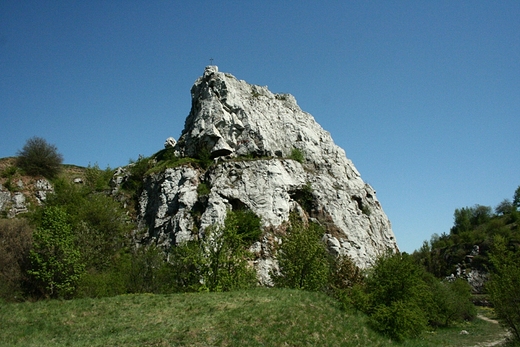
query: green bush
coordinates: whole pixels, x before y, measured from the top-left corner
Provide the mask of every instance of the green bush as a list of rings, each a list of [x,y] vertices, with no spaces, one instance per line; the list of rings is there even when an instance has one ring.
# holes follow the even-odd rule
[[[330,264],[330,256],[325,245],[321,240],[324,233],[324,228],[314,223],[310,223],[307,227],[292,217],[291,225],[286,236],[282,238],[282,243],[280,247],[277,251],[277,257],[279,264],[279,272],[271,275],[276,286],[313,291],[325,290],[329,282]]]
[[[32,287],[41,295],[45,297],[54,298],[62,297],[66,298],[71,297],[75,290],[76,285],[84,270],[84,264],[81,263],[81,257],[80,252],[75,243],[74,237],[71,226],[67,222],[67,214],[60,207],[48,207],[43,210],[41,224],[33,234],[34,242],[29,256],[31,264],[27,272],[31,279]]]
[[[356,285],[364,283],[364,273],[354,262],[348,255],[343,255],[335,258],[331,261],[331,269],[329,285],[332,292],[336,292],[341,291],[348,290],[352,288]]]
[[[369,270],[364,284],[355,287],[351,295],[351,300],[354,305],[369,315],[371,323],[375,329],[395,340],[401,341],[406,338],[417,336],[429,326],[433,327],[450,325],[454,322],[475,317],[475,309],[470,300],[470,287],[462,281],[456,281],[452,283],[442,283],[432,275],[425,272],[421,266],[416,264],[412,256],[405,253],[387,254],[377,259],[373,267]]]
[[[197,187],[197,192],[199,197],[204,196],[208,196],[211,190],[211,189],[206,182],[201,182]]]
[[[109,166],[105,170],[101,170],[97,164],[92,165],[94,166],[89,165],[85,171],[85,186],[89,188],[91,191],[95,191],[99,192],[106,191],[110,189],[110,184],[109,186],[110,181],[113,176],[114,172]]]
[[[81,258],[87,270],[102,271],[112,266],[112,261],[129,246],[130,233],[135,227],[120,204],[108,195],[96,192],[98,186],[94,184],[81,187],[64,180],[58,180],[55,184],[55,190],[54,194],[49,195],[46,202],[47,206],[59,207],[65,210],[67,214],[67,222],[71,225],[74,235],[75,244],[81,251]],[[40,216],[35,214],[36,224],[41,223]],[[104,172],[99,170],[98,175],[105,176]],[[93,178],[94,183],[98,180]],[[95,173],[94,177],[99,177]]]
[[[204,256],[204,251],[202,243],[198,241],[189,241],[179,245],[173,246],[169,255],[169,259],[168,263],[171,268],[171,287],[173,292],[197,292],[203,289],[203,280],[204,276],[207,272],[207,257]]]
[[[63,160],[62,155],[58,151],[56,146],[47,143],[45,139],[38,137],[29,138],[22,149],[18,152],[17,165],[29,175],[38,176],[36,175],[41,175],[51,179],[55,177],[60,171]]]
[[[249,262],[251,255],[248,248],[255,236],[258,232],[247,225],[247,218],[243,226],[240,222],[241,219],[237,216],[236,212],[228,211],[223,229],[209,228],[204,238],[202,248],[207,261],[207,264],[203,273],[202,283],[206,286],[209,291],[228,291],[249,288],[257,284],[256,272]],[[254,218],[248,221],[254,224]]]
[[[385,335],[388,336],[397,341],[402,341],[407,338],[419,336],[427,327],[427,319],[422,310],[414,301],[408,300],[399,300],[393,302],[389,305],[379,305],[375,307],[369,321],[374,328]]]
[[[134,198],[137,198],[141,191],[143,186],[143,181],[146,174],[152,167],[152,159],[140,156],[137,160],[130,160],[130,164],[128,166],[129,171],[129,175],[127,179],[122,183],[122,188],[127,191],[133,194]]]
[[[251,210],[241,210],[237,211],[228,211],[223,228],[209,227],[205,232],[204,238],[199,241],[190,241],[173,247],[170,252],[168,264],[164,271],[168,273],[171,280],[168,284],[170,290],[175,292],[194,291],[226,291],[250,288],[257,284],[256,271],[250,264],[252,257],[248,249],[253,242],[257,240],[261,234],[260,219]]]
[[[101,271],[92,268],[83,274],[78,283],[75,297],[86,297],[97,298],[114,296],[129,293],[131,288],[131,279],[132,259],[130,253],[123,253],[114,261],[111,268]]]
[[[296,148],[293,148],[289,157],[289,159],[295,160],[296,161],[300,163],[303,163],[305,160],[304,152],[300,149]]]
[[[0,297],[10,301],[23,299],[23,285],[26,281],[26,272],[28,264],[28,259],[29,251],[32,245],[32,229],[29,224],[25,219],[0,219]]]
[[[497,237],[492,252],[491,259],[492,269],[489,281],[486,286],[498,317],[511,331],[516,340],[520,342],[520,268],[518,265],[518,250],[510,249],[502,237]]]

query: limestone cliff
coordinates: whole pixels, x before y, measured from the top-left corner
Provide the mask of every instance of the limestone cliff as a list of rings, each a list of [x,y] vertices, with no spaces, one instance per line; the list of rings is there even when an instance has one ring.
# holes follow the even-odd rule
[[[374,189],[362,180],[359,173],[340,147],[335,145],[329,133],[320,126],[311,115],[301,110],[293,96],[286,94],[273,94],[267,88],[249,84],[226,73],[219,72],[216,66],[209,66],[191,89],[192,107],[181,136],[173,147],[178,156],[195,157],[208,153],[215,163],[208,169],[187,165],[166,169],[147,177],[140,200],[139,217],[142,225],[147,225],[147,238],[165,246],[191,239],[206,227],[214,224],[222,225],[228,209],[248,208],[260,217],[266,230],[272,230],[288,221],[291,211],[297,212],[304,218],[310,218],[323,224],[327,230],[325,237],[331,251],[349,255],[362,267],[369,265],[376,256],[389,249],[396,250],[397,244],[389,221],[376,197]],[[266,236],[251,248],[257,255],[256,265],[261,279],[265,281],[269,269],[276,263],[270,253]],[[198,189],[202,184],[209,190],[203,194]],[[306,203],[301,198],[307,193],[310,197]],[[301,157],[296,160],[292,159],[296,153]]]

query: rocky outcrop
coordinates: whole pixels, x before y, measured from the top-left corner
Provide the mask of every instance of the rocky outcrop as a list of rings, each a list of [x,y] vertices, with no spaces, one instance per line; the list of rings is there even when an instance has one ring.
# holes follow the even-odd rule
[[[169,168],[147,177],[140,200],[139,218],[142,227],[146,228],[146,238],[164,246],[176,244],[200,235],[209,225],[222,225],[228,210],[247,208],[259,216],[266,230],[273,230],[287,222],[291,211],[323,224],[327,231],[325,237],[331,251],[338,254],[348,254],[362,267],[366,267],[380,254],[389,250],[397,250],[397,244],[389,221],[376,197],[374,189],[362,180],[359,173],[340,147],[335,145],[329,133],[322,128],[311,115],[301,110],[293,96],[286,94],[273,94],[267,88],[249,84],[229,74],[219,72],[216,66],[209,66],[191,89],[192,107],[181,136],[174,146],[175,153],[182,157],[210,157],[215,163],[206,169],[192,165]],[[275,263],[268,250],[267,236],[252,247],[258,257],[256,264],[262,278]]]

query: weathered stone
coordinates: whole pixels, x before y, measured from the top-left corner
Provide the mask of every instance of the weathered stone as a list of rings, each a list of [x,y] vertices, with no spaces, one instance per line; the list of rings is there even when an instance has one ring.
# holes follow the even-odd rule
[[[46,199],[47,193],[51,193],[55,190],[54,189],[50,182],[45,179],[38,179],[33,187],[36,189],[35,195],[39,204],[42,204]]]
[[[24,194],[20,192],[17,192],[13,194],[11,201],[12,201],[12,205],[10,211],[8,212],[8,216],[12,218],[13,217],[20,213],[24,213],[28,211],[26,203],[26,199]]]
[[[168,137],[165,142],[164,145],[165,148],[171,148],[175,147],[176,143],[177,143],[175,139],[172,137]]]
[[[11,200],[11,193],[8,191],[3,189],[5,188],[0,184],[0,211],[3,211],[6,206]]]
[[[204,229],[212,225],[222,225],[228,210],[247,208],[259,216],[265,230],[273,230],[288,222],[289,214],[293,211],[304,217],[321,223],[328,230],[324,238],[334,254],[349,254],[361,268],[370,265],[377,256],[389,250],[397,250],[397,244],[389,221],[376,197],[374,189],[362,180],[359,173],[340,147],[335,145],[330,135],[310,115],[299,108],[294,97],[288,94],[273,94],[265,87],[251,85],[228,74],[219,72],[217,67],[210,65],[192,87],[192,107],[181,136],[175,146],[175,152],[182,156],[199,157],[204,150],[216,161],[208,170],[187,166],[167,169],[147,177],[141,197],[139,216],[142,226],[148,229],[146,238],[164,246],[178,243],[203,234]],[[258,255],[255,263],[261,283],[270,284],[269,272],[277,267],[276,260],[269,251],[271,241],[265,239],[254,244],[251,250]],[[210,191],[201,196],[197,192],[201,183]]]

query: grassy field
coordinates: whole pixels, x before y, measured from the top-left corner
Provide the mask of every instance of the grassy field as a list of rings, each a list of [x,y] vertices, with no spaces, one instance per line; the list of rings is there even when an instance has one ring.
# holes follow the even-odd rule
[[[397,344],[377,334],[366,325],[366,319],[362,314],[342,311],[335,301],[323,294],[300,291],[262,288],[247,291],[220,293],[158,295],[128,295],[98,299],[79,299],[67,301],[43,301],[32,303],[0,303],[0,346],[7,346],[392,346],[474,346],[482,342],[497,340],[504,331],[497,325],[480,319],[454,328],[427,333],[423,337]],[[469,334],[461,335],[460,330],[466,330]]]

